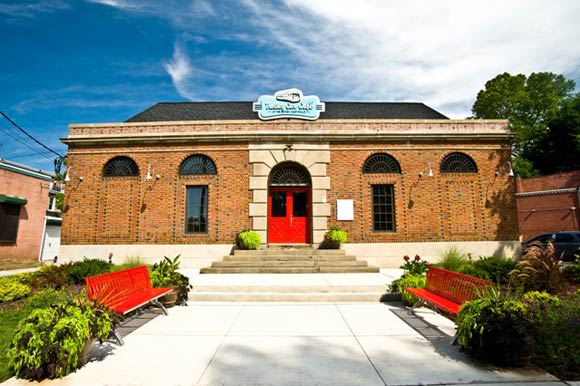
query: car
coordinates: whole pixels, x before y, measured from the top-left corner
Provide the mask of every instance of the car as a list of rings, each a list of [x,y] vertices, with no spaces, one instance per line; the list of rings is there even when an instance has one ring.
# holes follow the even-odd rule
[[[553,243],[555,250],[555,255],[562,258],[563,261],[573,261],[576,259],[576,255],[580,255],[580,231],[563,231],[559,232],[556,232],[540,234],[533,237],[526,241],[522,242],[522,251],[524,255],[532,242],[538,242],[545,245],[549,242]]]

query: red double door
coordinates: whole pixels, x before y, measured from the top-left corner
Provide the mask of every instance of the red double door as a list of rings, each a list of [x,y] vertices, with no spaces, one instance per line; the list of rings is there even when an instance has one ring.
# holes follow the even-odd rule
[[[268,243],[310,243],[310,190],[307,188],[275,187],[270,189],[268,199]]]

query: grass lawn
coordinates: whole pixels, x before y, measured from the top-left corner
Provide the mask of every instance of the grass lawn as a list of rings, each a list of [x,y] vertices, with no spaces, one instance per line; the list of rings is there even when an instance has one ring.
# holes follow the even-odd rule
[[[25,261],[14,259],[2,259],[0,262],[0,271],[7,270],[23,269],[26,268],[40,267],[43,264],[37,260],[23,260]]]

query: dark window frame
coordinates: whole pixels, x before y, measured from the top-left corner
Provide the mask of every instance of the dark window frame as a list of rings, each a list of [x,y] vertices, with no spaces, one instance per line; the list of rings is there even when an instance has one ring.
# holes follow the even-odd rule
[[[217,168],[214,161],[209,157],[203,154],[195,154],[190,156],[183,160],[179,168],[179,173],[181,176],[194,175],[217,175]]]
[[[184,234],[191,235],[208,234],[209,224],[208,218],[209,206],[209,185],[187,185],[186,188],[184,222]],[[197,212],[197,216],[190,216],[190,207],[189,203],[190,201],[190,192],[195,189],[203,189],[206,191],[200,194],[200,202],[194,205],[195,208],[199,208]],[[197,228],[195,222],[197,217],[199,218]],[[191,217],[192,221],[190,225],[189,217]]]
[[[103,169],[103,177],[132,177],[139,176],[139,168],[136,162],[132,158],[125,156],[118,156],[109,160],[105,165]],[[126,173],[120,173],[125,170],[129,171]]]
[[[396,158],[386,153],[376,153],[369,156],[365,161],[363,165],[362,170],[363,174],[373,174],[386,173],[401,174],[401,168],[399,163]]]
[[[14,244],[17,242],[20,219],[21,205],[17,204],[4,203],[0,203],[0,224],[2,225],[0,228],[0,244]],[[11,212],[13,213],[6,213]]]
[[[460,152],[454,152],[446,155],[442,160],[440,164],[440,173],[478,173],[478,168],[476,163],[474,159],[468,155],[464,153]]]
[[[396,218],[395,195],[394,184],[371,184],[372,216],[372,228],[373,232],[382,233],[392,233],[396,232]],[[377,208],[390,206],[390,210],[383,210],[377,213]],[[376,192],[381,188],[385,188],[388,190],[384,194],[378,195],[383,192]],[[390,205],[388,202],[387,197],[390,197]],[[381,203],[380,199],[383,199]]]

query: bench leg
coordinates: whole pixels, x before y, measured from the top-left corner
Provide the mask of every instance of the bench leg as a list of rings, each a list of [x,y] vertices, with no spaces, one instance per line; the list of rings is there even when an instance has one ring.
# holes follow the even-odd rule
[[[161,308],[162,311],[167,317],[168,313],[166,309],[161,302],[160,302],[156,299],[155,299],[151,301],[152,304]]]
[[[458,342],[458,332],[457,330],[453,337],[451,344],[453,346],[460,344]]]
[[[421,299],[419,299],[412,307],[408,308],[408,314],[413,314],[414,316],[414,311],[416,308],[426,304],[425,300]]]
[[[116,341],[117,341],[120,346],[124,346],[124,342],[120,335],[119,334],[115,328],[113,331],[113,333],[114,337]]]

